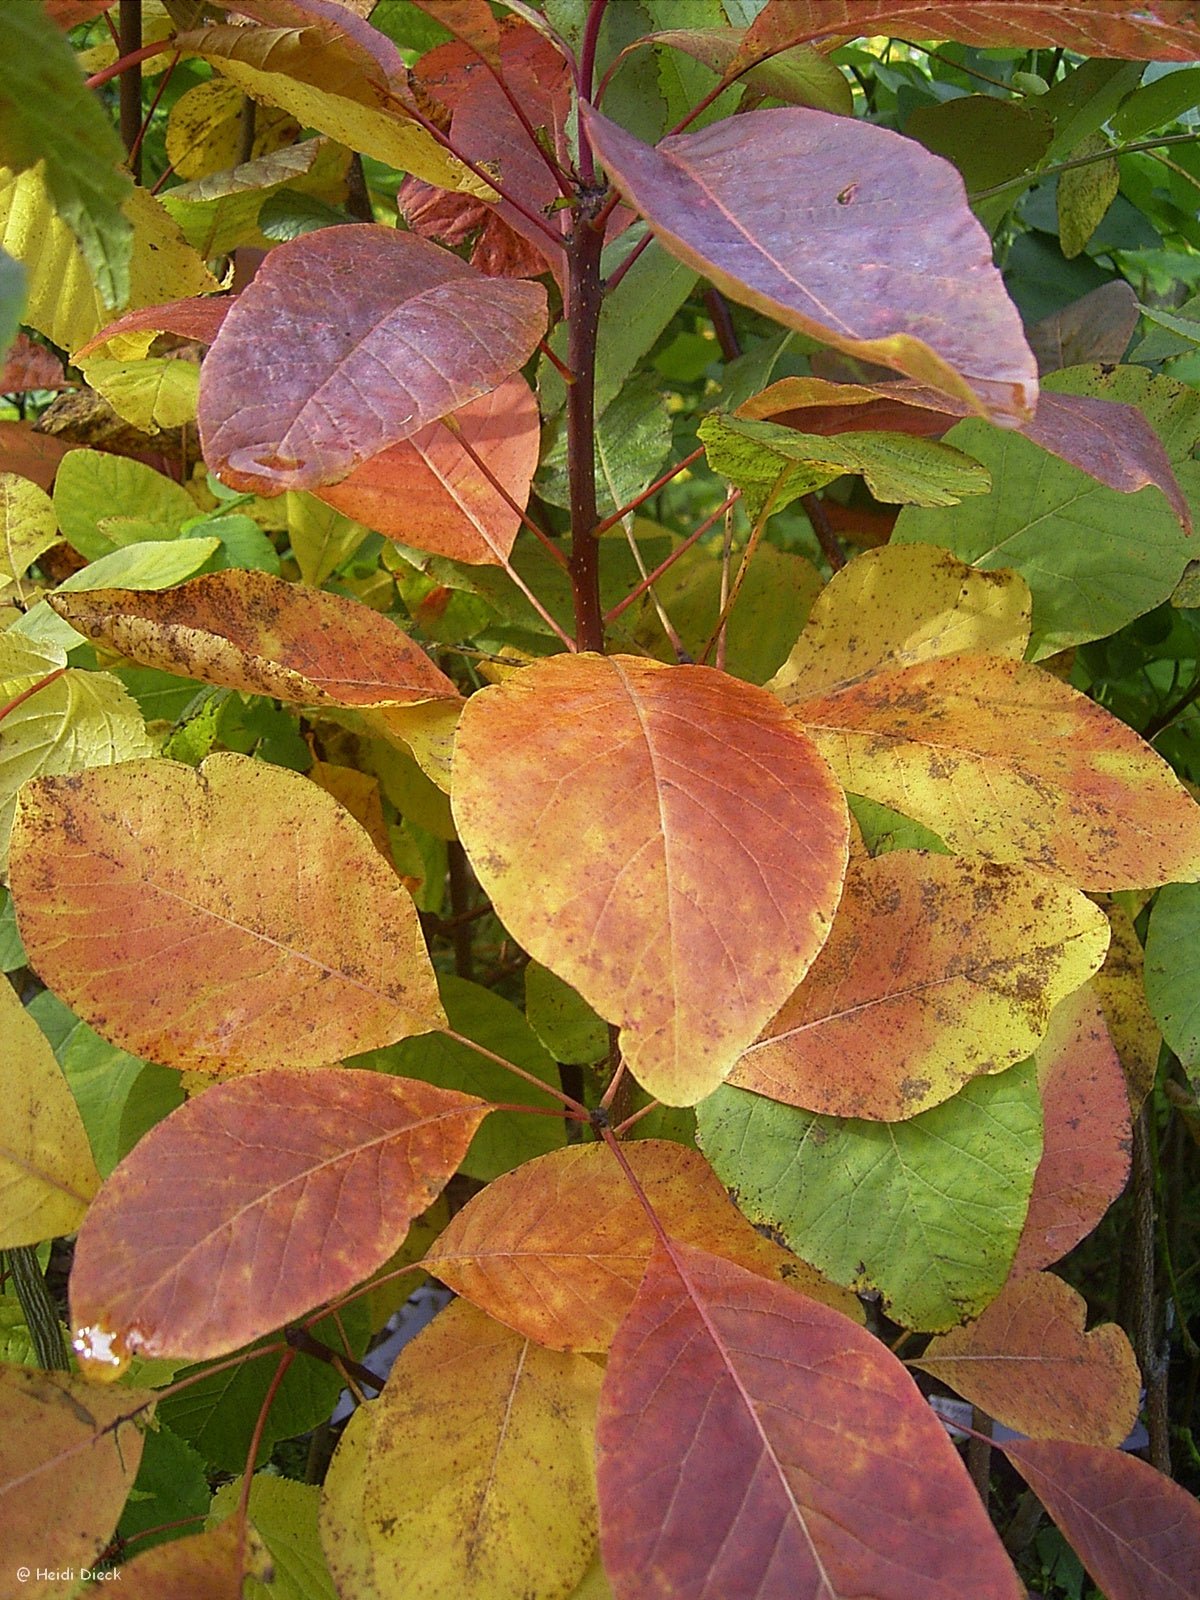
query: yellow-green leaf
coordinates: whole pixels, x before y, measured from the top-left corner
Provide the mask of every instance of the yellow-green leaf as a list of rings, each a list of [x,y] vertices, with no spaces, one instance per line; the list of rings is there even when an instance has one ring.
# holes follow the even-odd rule
[[[137,361],[125,361],[97,358],[82,363],[80,368],[87,383],[106,399],[115,411],[134,427],[147,434],[178,428],[195,420],[200,371],[198,363],[181,359],[156,358]]]
[[[12,473],[0,473],[0,591],[19,582],[34,561],[57,541],[59,534],[52,504],[44,489],[32,481]]]

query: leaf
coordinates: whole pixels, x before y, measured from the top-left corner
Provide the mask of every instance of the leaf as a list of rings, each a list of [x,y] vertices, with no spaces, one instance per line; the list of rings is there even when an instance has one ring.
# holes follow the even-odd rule
[[[28,295],[22,321],[65,350],[75,350],[111,320],[111,309],[94,285],[89,267],[67,223],[57,215],[40,166],[16,176],[0,168],[0,246],[26,266]],[[132,254],[129,266],[129,292],[121,303],[138,308],[179,297],[212,293],[218,286],[197,253],[185,242],[162,204],[145,189],[136,186],[121,208],[132,229]]]
[[[875,1339],[837,1313],[693,1248],[656,1249],[632,1310],[614,1342],[602,1391],[597,1436],[602,1555],[617,1600],[655,1596],[872,1596],[874,1600],[958,1600],[964,1594],[1017,1600],[1024,1593],[951,1443],[902,1367]]]
[[[0,870],[8,863],[10,833],[19,789],[32,779],[111,765],[150,755],[151,747],[139,709],[118,680],[108,673],[70,669],[40,688],[19,706],[8,711],[0,727]],[[16,684],[4,684],[5,695],[20,692]]]
[[[140,359],[131,362],[97,359],[83,363],[80,368],[86,383],[106,400],[118,415],[139,431],[151,435],[178,428],[193,421],[196,413],[200,373],[198,365],[185,359]]]
[[[460,561],[503,565],[512,549],[537,465],[541,422],[532,392],[519,374],[506,379],[498,387],[355,467],[345,480],[316,490],[321,500],[350,517],[409,546]],[[480,456],[487,471],[477,465],[472,456]]]
[[[175,1600],[242,1600],[246,1577],[270,1578],[271,1568],[267,1553],[255,1530],[234,1515],[215,1529],[170,1541],[135,1557],[120,1568],[121,1590],[131,1600],[159,1600],[168,1593]]]
[[[409,234],[380,226],[358,224],[324,229],[275,248],[228,314],[203,366],[199,419],[205,460],[231,488],[270,494],[340,481],[360,462],[416,434],[429,423],[496,387],[528,358],[545,328],[545,292],[538,284],[487,280],[455,256]],[[281,371],[279,350],[288,355]]]
[[[957,508],[952,522],[939,509],[904,509],[896,527],[897,542],[918,540],[939,544],[976,566],[1014,568],[1027,578],[1034,596],[1033,651],[1038,659],[1081,641],[1107,636],[1168,598],[1192,553],[1177,521],[1181,509],[1188,526],[1186,503],[1173,495],[1174,510],[1147,487],[1131,493],[1139,482],[1167,483],[1145,448],[1116,447],[1110,451],[1126,492],[1118,492],[1063,461],[1047,461],[1028,440],[969,421],[952,429],[946,439],[981,459],[991,472],[996,489],[989,498]],[[1140,403],[1158,432],[1183,493],[1195,492],[1198,482],[1190,455],[1200,428],[1200,402],[1194,394],[1169,379],[1124,366],[1110,379],[1099,366],[1050,377],[1047,384],[1084,391],[1072,400],[1104,397]],[[1092,411],[1067,417],[1078,438],[1092,437],[1097,458],[1121,435],[1122,418]]]
[[[460,836],[496,912],[522,947],[570,984],[604,1017],[621,1025],[624,1058],[645,1089],[668,1104],[691,1104],[715,1086],[802,977],[827,934],[847,858],[844,800],[802,736],[797,738],[769,695],[708,668],[667,666],[630,657],[553,657],[468,700],[457,732],[452,803]]]
[[[127,313],[104,326],[75,351],[76,360],[84,358],[114,339],[150,330],[156,333],[172,333],[182,338],[208,344],[214,340],[234,302],[233,298],[204,295],[161,304],[145,306]]]
[[[1174,883],[1163,888],[1156,899],[1150,918],[1145,950],[1145,990],[1150,1009],[1168,1046],[1179,1058],[1193,1085],[1200,1084],[1200,1006],[1197,994],[1195,940],[1200,921],[1200,893],[1192,883]]]
[[[124,152],[108,115],[81,82],[75,54],[50,21],[34,6],[5,6],[0,13],[0,102],[4,108],[0,145],[0,162],[18,173],[44,161],[44,177],[58,214],[74,233],[104,302],[111,307],[124,304],[130,292],[129,266],[133,240],[131,222],[121,209],[133,186],[122,165]]]
[[[525,1013],[531,1028],[557,1061],[582,1064],[598,1062],[606,1055],[609,1045],[608,1027],[572,988],[539,963],[531,961],[524,967]]]
[[[607,1148],[595,1144],[570,1146],[534,1160],[494,1181],[456,1213],[427,1254],[427,1264],[435,1276],[500,1322],[550,1348],[587,1352],[607,1349],[636,1292],[654,1246],[655,1234],[639,1201]],[[807,1265],[755,1230],[732,1204],[710,1167],[697,1152],[663,1140],[644,1140],[624,1146],[625,1155],[663,1228],[677,1241],[709,1250],[771,1280],[785,1282],[855,1315],[855,1302],[823,1282]]]
[[[1007,1275],[1024,1220],[1041,1147],[1041,1114],[1033,1067],[1023,1063],[999,1075],[971,1080],[954,1098],[903,1123],[888,1124],[818,1116],[724,1085],[698,1108],[698,1141],[750,1221],[775,1228],[789,1245],[834,1281],[859,1290],[879,1289],[886,1312],[904,1326],[940,1331],[978,1313],[993,1299]]]
[[[292,491],[285,498],[289,536],[293,554],[300,569],[302,581],[314,588],[320,588],[330,576],[352,556],[368,536],[368,528],[349,520],[312,495]]]
[[[1103,219],[1118,191],[1120,178],[1116,157],[1105,160],[1092,160],[1088,164],[1067,169],[1060,174],[1056,192],[1060,245],[1064,257],[1071,259],[1081,254]],[[1077,148],[1079,157],[1099,156],[1112,148],[1104,133],[1096,133],[1083,140]]]
[[[166,588],[190,576],[220,549],[220,539],[190,535],[182,539],[139,542],[114,550],[73,574],[52,592],[59,595],[118,585],[139,590],[152,590]],[[70,651],[80,642],[80,635],[51,610],[47,599],[41,599],[12,626],[12,631],[54,643]]]
[[[600,158],[623,195],[640,210],[665,246],[733,298],[845,353],[900,370],[1001,420],[1020,421],[1030,414],[1036,401],[1036,370],[1014,310],[993,267],[987,237],[966,208],[959,175],[947,164],[889,130],[803,108],[783,107],[727,119],[695,133],[668,137],[653,151],[585,105],[580,113]]]
[[[1061,1279],[1039,1272],[1009,1282],[975,1322],[934,1338],[913,1364],[943,1382],[1004,1425],[1035,1438],[1069,1439],[1096,1446],[1118,1446],[1128,1435],[1138,1415],[1141,1375],[1125,1332],[1110,1322],[1085,1335],[1087,1307],[1083,1297]]]
[[[384,1600],[375,1580],[373,1547],[364,1536],[364,1499],[368,1484],[368,1450],[374,1434],[376,1406],[363,1404],[353,1412],[341,1436],[326,1475],[321,1498],[319,1526],[322,1546],[339,1595],[354,1595],[359,1600]]]
[[[999,861],[1023,861],[1089,889],[1137,887],[1200,876],[1200,811],[1161,759],[1125,725],[1055,678],[1030,665],[989,656],[965,654],[878,672],[857,684],[795,703],[795,714],[848,789],[893,807],[936,831],[952,850]]]
[[[166,157],[179,178],[186,181],[203,179],[234,168],[242,159],[242,130],[245,96],[236,84],[226,78],[214,77],[185,91],[170,109],[165,132]],[[287,113],[266,106],[255,114],[250,158],[262,158],[292,144],[301,129],[296,120]]]
[[[286,8],[272,0],[268,9],[250,0],[238,10],[253,18],[261,9],[269,22],[288,12],[284,27],[219,24],[180,34],[176,43],[216,65],[223,76],[257,101],[288,111],[298,122],[387,165],[409,171],[443,187],[477,193],[488,188],[406,113],[412,99],[402,58],[390,40],[337,5],[315,0],[290,0]]]
[[[132,590],[104,589],[51,597],[51,607],[81,633],[140,664],[291,703],[334,706],[366,706],[458,697],[454,685],[390,619],[356,601],[293,584],[259,571],[228,570],[203,576],[169,590],[147,593]]]
[[[137,1480],[118,1524],[117,1538],[128,1543],[135,1539],[142,1549],[174,1538],[179,1523],[202,1523],[212,1498],[201,1457],[187,1442],[164,1426],[160,1424],[146,1434]]]
[[[10,1249],[75,1232],[100,1181],[79,1113],[47,1040],[21,1004],[10,982],[0,980],[0,1025],[7,1045],[0,1061],[0,1088],[6,1107],[3,1141],[0,1145],[0,1247]]]
[[[972,1077],[1004,1070],[1030,1054],[1049,1025],[1052,1008],[1099,970],[1109,938],[1104,915],[1079,892],[1027,870],[901,850],[851,865],[832,933],[807,977],[735,1067],[729,1082],[775,1100],[833,1116],[902,1120],[945,1101]]]
[[[1112,279],[1064,308],[1041,319],[1028,330],[1029,341],[1043,374],[1093,362],[1121,362],[1138,323],[1139,311],[1137,299],[1130,285],[1122,279]]]
[[[547,1110],[547,1096],[470,1047],[445,1036],[426,1035],[356,1059],[356,1065],[461,1090],[488,1101]],[[558,1090],[561,1086],[556,1063],[539,1042],[521,1012],[507,1000],[481,986],[447,974],[439,981],[439,994],[451,1028]],[[524,1162],[566,1143],[566,1126],[560,1118],[538,1114],[522,1115],[519,1110],[483,1122],[459,1168],[463,1174],[486,1183]]]
[[[4,471],[0,476],[0,588],[19,582],[33,562],[58,540],[59,534],[52,504],[45,491],[33,481]]]
[[[1124,1188],[1129,1174],[1131,1141],[1130,1112],[1124,1081],[1097,999],[1097,979],[1059,1004],[1051,1019],[1050,1028],[1035,1057],[1044,1118],[1044,1145],[1012,1270],[1013,1277],[1051,1265],[1091,1233]]]
[[[153,1397],[127,1387],[105,1392],[70,1375],[5,1366],[0,1368],[0,1532],[10,1573],[19,1563],[34,1567],[47,1559],[47,1544],[53,1548],[55,1569],[63,1572],[63,1578],[35,1581],[29,1592],[45,1596],[68,1596],[76,1591],[74,1564],[87,1565],[105,1548],[136,1475],[142,1451],[142,1433],[123,1419],[134,1417]],[[22,1591],[6,1585],[8,1595]]]
[[[337,1600],[320,1545],[317,1524],[319,1489],[315,1486],[259,1472],[252,1478],[248,1510],[253,1527],[266,1548],[273,1570],[271,1581],[264,1589],[253,1577],[246,1585],[245,1600],[262,1600],[269,1595],[274,1600]],[[234,1514],[242,1485],[236,1480],[222,1485],[212,1500],[208,1522]]]
[[[1138,1458],[1121,1452],[1069,1441],[1008,1441],[1001,1447],[1064,1532],[1109,1600],[1189,1600],[1200,1585],[1200,1506],[1186,1490]]]
[[[1188,14],[1163,3],[1115,9],[1105,0],[1070,0],[1069,10],[1058,0],[1008,0],[1000,7],[990,0],[823,0],[769,0],[745,36],[742,61],[826,34],[866,35],[891,33],[929,38],[950,38],[965,44],[986,47],[1006,45],[1065,47],[1090,56],[1192,61],[1200,52],[1200,34]]]
[[[365,833],[331,797],[298,774],[225,752],[208,758],[198,770],[169,761],[133,762],[64,779],[44,779],[24,789],[14,835],[12,879],[19,924],[30,959],[45,981],[104,1036],[147,1060],[217,1072],[318,1065],[444,1024],[413,904]]]
[[[264,248],[271,243],[266,229],[272,203],[320,206],[344,192],[349,151],[327,139],[312,138],[173,188],[165,193],[162,201],[190,243],[207,259],[229,253],[241,246]],[[331,220],[344,221],[344,214],[328,207]],[[244,100],[235,90],[239,116]]]
[[[306,1074],[278,1069],[210,1087],[152,1129],[104,1184],[78,1235],[69,1289],[76,1350],[89,1375],[116,1378],[134,1354],[199,1360],[225,1354],[355,1286],[382,1265],[401,1244],[410,1222],[432,1201],[456,1168],[488,1106],[471,1096],[374,1073],[343,1069]]]
[[[584,1356],[543,1349],[496,1323],[467,1303],[449,1306],[402,1351],[377,1402],[368,1444],[359,1540],[367,1543],[374,1581],[380,1594],[482,1600],[567,1594],[587,1568],[595,1549],[596,1524],[593,1438],[602,1371]]]
[[[1148,1003],[1143,948],[1128,911],[1113,901],[1100,902],[1110,923],[1111,936],[1109,951],[1104,965],[1092,984],[1103,1011],[1105,1023],[1125,1075],[1130,1102],[1135,1113],[1153,1088],[1163,1038]]]
[[[930,661],[971,650],[1022,660],[1027,646],[1031,600],[1026,584],[1016,573],[980,571],[929,545],[888,546],[864,552],[849,562],[815,598],[807,624],[787,660],[767,687],[787,702],[852,686],[879,671]]]
[[[845,474],[861,474],[873,497],[884,502],[942,506],[957,505],[963,496],[987,494],[992,482],[986,471],[968,456],[934,441],[885,432],[846,432],[836,438],[805,434],[771,423],[715,413],[704,419],[697,430],[713,471],[742,488],[749,516],[757,517],[768,503],[773,512]]]
[[[740,80],[761,95],[846,116],[853,115],[853,99],[849,85],[842,71],[818,51],[801,48],[774,56],[746,72]],[[735,28],[697,28],[670,29],[650,36],[647,41],[676,48],[702,62],[720,76],[724,74],[739,51],[746,30]]]

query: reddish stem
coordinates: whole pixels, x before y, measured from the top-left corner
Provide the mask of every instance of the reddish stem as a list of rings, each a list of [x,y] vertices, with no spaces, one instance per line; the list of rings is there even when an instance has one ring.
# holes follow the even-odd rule
[[[119,0],[120,51],[128,64],[121,75],[119,89],[119,116],[121,136],[127,153],[127,164],[135,182],[141,181],[140,145],[141,141],[141,90],[142,82],[140,50],[142,45],[142,0]]]
[[[800,503],[808,517],[821,548],[835,573],[846,566],[846,558],[822,501],[816,493],[811,493],[800,496]]]
[[[614,271],[610,278],[604,283],[604,291],[606,295],[613,292],[634,263],[653,241],[654,235],[648,228],[643,237]]]
[[[673,465],[640,494],[618,511],[602,520],[598,525],[596,531],[597,535],[602,534],[636,509],[672,479],[678,475],[704,454],[704,446],[700,446],[681,461]]]
[[[558,1101],[585,1121],[588,1117],[587,1109],[580,1102],[484,1046],[446,1026],[439,1030],[447,1037],[509,1071]]]
[[[653,1099],[651,1102],[627,1118],[613,1129],[614,1136],[619,1139],[633,1126],[653,1111],[660,1108],[661,1103]]]
[[[565,384],[569,386],[576,381],[575,375],[553,350],[548,340],[544,338],[539,343],[539,350],[556,369]]]
[[[536,536],[560,565],[566,568],[567,560],[560,548],[527,514],[519,505],[466,438],[460,426],[450,416],[439,419],[498,495],[502,498],[509,509],[517,515],[523,525]]]
[[[598,330],[603,291],[599,272],[604,233],[591,224],[602,203],[602,197],[594,192],[584,198],[568,248],[569,289],[568,362],[577,380],[567,388],[566,429],[572,547],[569,565],[575,608],[577,649],[602,653],[604,647],[604,626],[600,603],[598,517],[595,482],[595,373]],[[601,8],[604,0],[594,0],[593,15]],[[588,145],[581,131],[581,149]]]
[[[166,39],[143,46],[129,55],[124,56],[85,80],[85,87],[91,89],[99,87],[117,77],[131,66],[175,48],[174,39]]]
[[[236,1515],[241,1525],[241,1538],[244,1545],[247,1512],[256,1459],[269,1413],[282,1382],[295,1358],[295,1352],[289,1348],[283,1354],[262,1401],[248,1450],[245,1470]]]
[[[598,38],[607,0],[591,0],[582,38],[577,73],[577,93],[580,102],[591,102]],[[584,136],[581,124],[580,135],[580,175],[583,183],[589,185],[595,182],[595,162],[589,139]]]
[[[181,58],[181,52],[177,51],[162,75],[161,80],[149,107],[142,121],[133,149],[130,153],[131,161],[137,160],[140,169],[140,158],[142,145],[152,119],[174,72]]]
[[[620,602],[603,616],[604,625],[610,625],[635,600],[643,593],[713,526],[740,497],[740,490],[735,490],[717,510],[707,518],[667,557]]]
[[[64,674],[68,669],[64,666],[54,670],[20,693],[6,704],[0,707],[0,722],[32,696]]]

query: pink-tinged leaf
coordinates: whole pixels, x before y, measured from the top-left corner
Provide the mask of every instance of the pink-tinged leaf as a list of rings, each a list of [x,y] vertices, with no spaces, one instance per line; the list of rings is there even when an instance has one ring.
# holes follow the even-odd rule
[[[467,195],[447,191],[410,176],[405,178],[397,192],[397,203],[400,214],[414,234],[454,248],[473,240],[469,260],[471,265],[488,277],[537,277],[548,270],[548,263],[541,251],[506,222],[492,205]]]
[[[1173,0],[1130,6],[1107,0],[769,0],[743,40],[742,64],[746,65],[766,54],[825,35],[857,36],[883,34],[923,39],[948,39],[982,47],[1016,45],[1037,48],[1065,47],[1089,56],[1191,61],[1200,56],[1200,30],[1193,5]]]
[[[945,1101],[972,1077],[1003,1070],[1028,1056],[1049,1025],[1052,1007],[1098,971],[1109,939],[1104,914],[1080,892],[1030,870],[902,850],[852,865],[831,935],[804,981],[736,1065],[729,1082],[777,1101],[827,1115],[901,1121]]]
[[[51,606],[85,636],[145,666],[292,703],[349,707],[406,704],[459,697],[455,686],[409,637],[381,613],[349,598],[290,583],[257,570],[231,569],[197,577],[171,589],[158,591],[102,589],[52,595]]]
[[[0,1543],[6,1568],[1,1591],[8,1600],[23,1593],[45,1597],[72,1593],[73,1581],[19,1583],[15,1576],[19,1564],[35,1568],[46,1561],[47,1546],[53,1549],[55,1568],[88,1565],[100,1553],[115,1527],[139,1467],[144,1435],[132,1420],[153,1398],[148,1392],[124,1388],[106,1393],[75,1376],[7,1365],[0,1368]]]
[[[113,4],[115,0],[45,0],[46,11],[52,21],[59,27],[65,31],[94,18]]]
[[[0,470],[28,478],[49,492],[52,487],[59,463],[72,447],[69,442],[50,435],[34,432],[31,422],[0,422]]]
[[[892,807],[933,829],[953,851],[999,861],[1023,861],[1093,890],[1138,887],[1200,879],[1200,810],[1164,761],[1127,726],[1070,687],[1037,667],[992,656],[965,653],[875,673],[842,689],[794,703],[795,713],[848,790]]]
[[[975,1322],[934,1338],[913,1365],[941,1380],[1004,1425],[1032,1437],[1067,1439],[1098,1446],[1118,1446],[1128,1435],[1136,1419],[1140,1396],[1140,1372],[1127,1336],[1112,1322],[1085,1333],[1087,1303],[1072,1287],[1054,1276],[1038,1273],[1008,1283]]]
[[[198,417],[205,456],[213,470],[234,489],[271,494],[340,481],[357,465],[501,383],[530,356],[545,329],[546,299],[542,286],[522,281],[487,279],[449,252],[396,229],[361,224],[323,229],[276,248],[232,308],[202,368]]]
[[[520,526],[519,509],[526,505],[539,454],[541,424],[536,401],[525,379],[516,374],[495,389],[355,468],[340,484],[318,488],[317,496],[345,515],[408,546],[467,563],[505,564]],[[507,494],[500,492],[447,424],[451,423]]]
[[[1042,374],[1092,362],[1121,362],[1140,318],[1140,307],[1133,289],[1122,279],[1112,279],[1058,311],[1045,316],[1028,329],[1028,337]]]
[[[586,106],[581,109],[589,135],[615,184],[669,249],[732,297],[843,352],[902,372],[1010,426],[1029,419],[1037,399],[1036,365],[992,257],[988,237],[967,206],[961,178],[950,164],[890,130],[805,108],[774,108],[716,122],[698,133],[669,137],[653,150]]]
[[[500,65],[500,33],[499,26],[486,0],[413,0],[417,7],[429,14],[444,28],[469,47],[476,54],[496,67]]]
[[[235,301],[231,296],[199,296],[131,311],[105,326],[74,353],[74,359],[79,360],[121,334],[148,331],[172,334],[209,345],[214,341]]]
[[[361,827],[323,790],[296,773],[234,754],[219,752],[196,769],[166,760],[133,761],[24,785],[13,830],[10,880],[25,948],[41,977],[102,1035],[145,1060],[221,1073],[276,1066],[318,1066],[445,1025],[435,981],[411,898]]]
[[[76,381],[66,378],[61,359],[43,345],[35,344],[28,334],[21,330],[9,350],[0,375],[0,393],[7,394],[27,391],[31,389],[65,390],[77,387]]]
[[[1200,1503],[1187,1491],[1140,1459],[1123,1452],[1067,1441],[1025,1440],[1006,1443],[1001,1447],[1057,1523],[1108,1600],[1193,1600],[1200,1591]]]
[[[1132,493],[1151,484],[1161,490],[1184,529],[1191,532],[1191,512],[1159,435],[1136,406],[1055,391],[1042,387],[1035,416],[1017,429],[1040,447],[1121,493]],[[767,418],[805,433],[833,434],[870,428],[938,438],[956,419],[968,416],[971,408],[925,385],[907,383],[863,385],[836,383],[815,376],[782,379],[743,404],[737,414],[752,418]]]
[[[1129,1174],[1131,1141],[1130,1110],[1124,1073],[1110,1039],[1095,988],[1089,985],[1057,1006],[1045,1039],[1035,1055],[1044,1114],[1044,1145],[1011,1275],[1031,1273],[1056,1261],[1091,1233],[1124,1187]]]
[[[495,909],[521,946],[577,989],[603,1017],[621,1026],[624,1059],[647,1090],[669,1104],[690,1104],[710,1093],[804,975],[827,935],[847,862],[845,799],[811,746],[768,693],[705,667],[675,666],[629,657],[579,654],[542,661],[468,700],[456,737],[452,801],[459,833]]]
[[[278,1069],[213,1086],[154,1126],[104,1184],[78,1235],[70,1283],[71,1315],[77,1349],[94,1377],[117,1376],[135,1353],[200,1361],[232,1351],[356,1285],[376,1270],[401,1246],[412,1218],[427,1208],[461,1161],[490,1106],[473,1097],[422,1082],[346,1068],[304,1073]]]
[[[732,1600],[914,1600],[1025,1600],[1021,1585],[947,1436],[900,1364],[876,1339],[836,1312],[701,1251],[675,1245],[673,1258],[658,1245],[634,1304],[613,1345],[601,1395],[597,1440],[602,1556],[617,1600]]]
[[[654,1233],[638,1197],[607,1148],[594,1144],[572,1146],[538,1157],[496,1179],[458,1211],[427,1254],[430,1272],[497,1320],[552,1349],[604,1352],[630,1307],[654,1247]],[[627,1160],[662,1226],[677,1240],[736,1262],[742,1267],[816,1298],[861,1321],[861,1310],[851,1293],[821,1279],[814,1269],[756,1230],[736,1207],[709,1164],[698,1152],[664,1140],[634,1140],[625,1146]]]

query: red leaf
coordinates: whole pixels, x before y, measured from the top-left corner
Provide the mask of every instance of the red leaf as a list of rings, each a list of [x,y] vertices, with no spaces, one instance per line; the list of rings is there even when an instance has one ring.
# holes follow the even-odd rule
[[[879,1342],[838,1313],[702,1251],[675,1245],[679,1267],[659,1244],[634,1304],[613,1345],[601,1397],[597,1439],[602,1554],[617,1600],[685,1596],[692,1600],[845,1600],[869,1595],[872,1600],[1024,1600],[1024,1593],[952,1444],[902,1367]]]
[[[698,133],[669,137],[653,150],[584,105],[587,130],[617,187],[643,215],[667,248],[736,299],[847,354],[897,369],[1001,421],[1023,421],[1032,413],[1037,394],[1036,364],[1024,340],[1019,318],[993,265],[989,238],[968,209],[960,176],[950,164],[887,129],[805,108],[782,107],[719,121]]]
[[[545,291],[529,282],[487,280],[458,258],[425,241],[389,228],[359,224],[320,230],[274,249],[230,312],[202,368],[198,418],[206,461],[232,488],[269,494],[341,481],[356,464],[417,433],[429,423],[494,388],[530,356],[545,328]]]
[[[1122,1452],[1079,1443],[1025,1440],[1006,1443],[1001,1447],[1053,1517],[1108,1600],[1193,1600],[1200,1591],[1200,1504],[1181,1487],[1139,1459]]]
[[[464,440],[508,493],[507,501],[441,420],[356,467],[340,484],[317,489],[318,497],[348,516],[407,545],[461,562],[504,564],[520,526],[520,515],[509,503],[525,506],[537,464],[540,444],[540,419],[533,393],[523,378],[516,374],[495,389],[463,407],[452,417]]]
[[[21,331],[11,347],[0,374],[0,393],[24,392],[32,389],[63,390],[75,388],[77,384],[66,378],[61,360],[44,346],[34,343],[26,333]]]
[[[413,233],[449,247],[457,247],[476,235],[469,259],[471,265],[488,277],[536,277],[549,269],[545,257],[535,244],[524,238],[499,215],[495,206],[469,196],[441,189],[411,176],[405,178],[397,193],[398,208]]]
[[[1047,1036],[1035,1055],[1043,1104],[1044,1143],[1023,1231],[1009,1276],[1036,1271],[1060,1259],[1092,1231],[1124,1187],[1130,1167],[1130,1109],[1124,1074],[1106,1027],[1100,1003],[1091,985],[1070,996],[1055,1009]]]
[[[173,334],[202,343],[213,343],[235,301],[233,297],[199,296],[130,311],[104,327],[74,353],[74,360],[82,358],[120,334],[148,330]]]
[[[78,1235],[70,1284],[71,1313],[78,1351],[94,1377],[115,1377],[135,1352],[200,1360],[230,1352],[363,1281],[401,1246],[411,1220],[431,1203],[464,1157],[472,1136],[490,1108],[479,1099],[417,1081],[349,1068],[301,1073],[279,1068],[213,1086],[153,1127],[104,1184]]]
[[[1176,0],[1161,0],[1136,6],[1114,5],[1111,0],[906,0],[784,0],[769,0],[745,36],[738,64],[743,67],[767,54],[827,34],[858,36],[890,33],[925,39],[949,39],[982,47],[1010,45],[1064,47],[1091,56],[1191,61],[1200,55],[1200,35],[1193,6]]]

